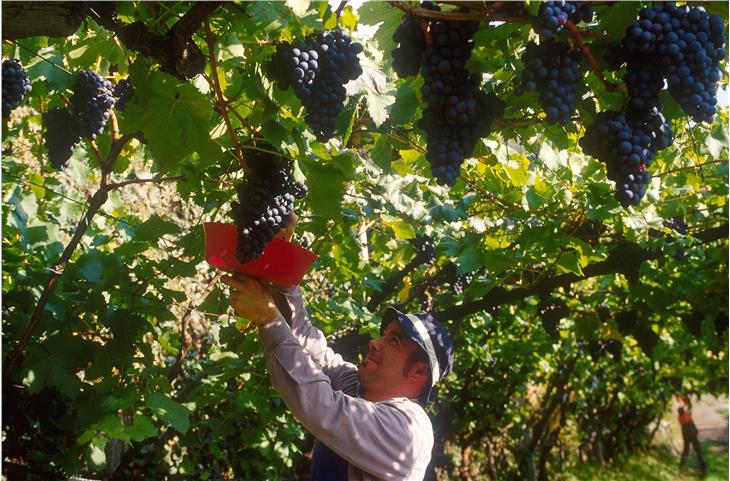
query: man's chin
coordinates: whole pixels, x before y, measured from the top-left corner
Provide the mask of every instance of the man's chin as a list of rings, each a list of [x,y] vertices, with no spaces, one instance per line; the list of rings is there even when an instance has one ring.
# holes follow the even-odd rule
[[[363,374],[374,367],[374,362],[373,364],[371,360],[366,359],[361,362],[357,369],[358,375],[362,375]]]

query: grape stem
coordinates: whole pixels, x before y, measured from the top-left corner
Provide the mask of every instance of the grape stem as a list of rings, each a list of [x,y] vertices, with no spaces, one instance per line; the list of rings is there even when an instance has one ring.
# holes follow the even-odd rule
[[[207,17],[204,21],[204,25],[206,33],[206,39],[208,47],[208,54],[211,71],[211,78],[208,80],[216,95],[216,101],[224,121],[228,135],[237,157],[240,165],[246,175],[251,174],[251,169],[247,164],[243,156],[242,151],[228,114],[228,103],[222,92],[218,76],[217,62],[215,56],[215,40]]]
[[[594,38],[602,40],[610,40],[609,36],[603,33],[583,28],[583,29],[578,28],[577,30],[580,34],[583,37],[587,37]]]
[[[583,54],[584,54],[589,61],[594,72],[601,81],[606,89],[611,92],[616,91],[617,86],[607,81],[607,80],[603,74],[601,66],[592,54],[589,48],[584,43],[582,39],[582,32],[576,27],[574,23],[569,20],[565,22],[565,27],[570,31]]]
[[[347,0],[342,0],[338,6],[334,13],[336,17],[340,18],[339,17],[344,9],[347,3]]]
[[[105,160],[102,154],[95,141],[93,140],[89,140],[89,143],[97,158],[99,162],[103,164],[104,160]]]
[[[119,132],[120,134],[118,120],[113,110],[111,110],[110,113],[112,128],[112,138],[113,142],[118,142],[120,139]]]
[[[503,209],[513,208],[517,210],[525,210],[522,207],[514,203],[509,202],[490,192],[483,189],[479,186],[473,181],[462,173],[460,177],[465,183],[471,187],[471,188],[501,205]]]

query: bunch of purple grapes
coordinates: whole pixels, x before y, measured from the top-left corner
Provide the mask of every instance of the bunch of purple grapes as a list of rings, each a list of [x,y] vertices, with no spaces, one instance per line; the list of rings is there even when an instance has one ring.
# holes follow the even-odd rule
[[[420,68],[420,58],[426,47],[426,41],[421,20],[416,16],[409,14],[405,14],[401,23],[397,28],[392,37],[395,42],[400,45],[392,51],[393,63],[393,67],[398,77],[403,78],[417,75]]]
[[[6,118],[10,116],[11,111],[18,107],[25,94],[31,91],[32,87],[25,70],[21,65],[18,60],[13,60],[7,59],[2,62],[2,116]]]
[[[85,70],[78,74],[72,88],[73,94],[70,100],[71,108],[63,107],[55,107],[44,113],[43,118],[45,128],[44,139],[51,165],[57,169],[62,169],[67,166],[75,145],[84,137],[93,140],[102,133],[109,118],[116,101],[111,82],[102,79],[96,72]]]
[[[114,106],[115,110],[122,112],[125,110],[127,102],[128,102],[133,98],[134,94],[134,89],[130,82],[128,78],[126,78],[119,81],[114,87],[113,94],[116,99],[116,102]]]
[[[704,121],[711,122],[717,111],[717,82],[721,79],[720,60],[725,57],[726,40],[724,23],[718,15],[709,16],[703,7],[676,6],[675,2],[666,2],[660,6],[642,9],[638,20],[626,29],[626,34],[621,43],[629,65],[642,65],[655,69],[654,76],[666,79],[669,92],[680,105],[685,113],[691,116],[696,122]]]
[[[462,275],[457,276],[452,285],[454,293],[458,295],[462,295],[470,285],[474,278],[474,273],[467,273]]]
[[[293,210],[293,202],[305,196],[308,188],[292,178],[292,167],[290,159],[274,153],[273,147],[266,142],[255,142],[253,146],[260,150],[249,150],[246,160],[252,171],[236,187],[238,202],[232,203],[232,215],[237,227],[237,245],[236,256],[240,262],[246,263],[260,256],[264,251],[266,246],[279,231],[286,228]]]
[[[609,179],[616,183],[616,198],[623,206],[638,205],[646,193],[647,186],[651,179],[648,169],[651,165],[657,152],[673,142],[671,127],[659,110],[655,108],[648,115],[641,118],[631,118],[619,112],[606,112],[599,114],[593,124],[589,126],[583,138],[579,142],[584,152],[605,163]]]
[[[416,255],[423,260],[424,263],[432,262],[435,258],[435,242],[430,236],[426,235],[417,235],[411,242],[416,251]]]
[[[291,87],[307,111],[306,120],[320,142],[333,138],[337,116],[343,110],[346,97],[345,84],[359,77],[362,72],[358,56],[363,50],[362,44],[352,41],[349,35],[338,30],[317,34],[295,44],[286,42],[279,44],[268,66],[268,73],[283,91]]]
[[[55,107],[43,113],[43,122],[45,130],[44,135],[44,142],[48,151],[49,161],[52,167],[59,170],[65,169],[72,154],[74,147],[81,139],[81,137],[77,123],[69,109],[62,107]]]
[[[548,295],[542,298],[538,306],[538,314],[544,329],[549,336],[554,339],[559,336],[559,326],[560,320],[568,316],[570,312],[566,304],[562,299],[553,297]]]
[[[472,38],[478,28],[478,22],[469,22],[406,18],[399,28],[403,29],[400,46],[396,50],[396,71],[401,75],[418,73],[413,63],[404,64],[398,51],[420,52],[420,72],[425,80],[420,92],[428,105],[417,125],[427,132],[427,159],[431,165],[432,176],[441,184],[452,186],[459,175],[461,165],[465,159],[471,156],[478,139],[489,135],[491,122],[503,113],[506,105],[493,94],[488,94],[480,89],[481,77],[477,75],[470,75],[465,66],[474,46]],[[424,24],[429,33],[429,41],[423,35],[423,26],[417,22]],[[439,7],[428,6],[434,10]],[[416,42],[409,46],[407,42]]]
[[[642,9],[636,22],[629,26],[620,44],[612,44],[609,49],[609,62],[613,69],[626,62],[627,68],[624,78],[629,94],[625,114],[605,113],[589,128],[581,142],[585,152],[605,162],[611,179],[617,182],[617,199],[625,206],[639,203],[644,196],[650,176],[646,171],[656,153],[672,144],[674,140],[671,125],[663,116],[659,96],[667,81],[669,92],[685,112],[695,121],[712,121],[717,111],[717,83],[721,77],[719,62],[724,56],[726,40],[723,21],[718,15],[708,16],[702,7],[677,6],[671,1],[660,6]]]
[[[562,123],[567,123],[575,109],[576,102],[580,95],[582,74],[579,68],[583,57],[580,51],[571,49],[566,42],[559,42],[551,38],[539,44],[529,43],[521,59],[526,68],[520,78],[520,82],[515,91],[516,95],[521,95],[525,91],[539,91],[539,102],[546,114],[546,120],[549,124]]]
[[[426,21],[410,13],[406,13],[403,18],[401,23],[396,29],[392,37],[393,41],[400,45],[392,51],[393,63],[393,67],[397,75],[401,78],[418,75],[420,67],[420,62],[421,56],[426,48],[426,41],[424,29],[427,25]],[[423,1],[420,8],[437,11],[441,9],[432,2],[428,1]]]
[[[72,113],[78,122],[81,136],[93,140],[102,133],[110,116],[110,111],[116,101],[113,87],[111,82],[103,79],[95,71],[83,70],[78,75],[72,88],[73,94],[70,100]]]

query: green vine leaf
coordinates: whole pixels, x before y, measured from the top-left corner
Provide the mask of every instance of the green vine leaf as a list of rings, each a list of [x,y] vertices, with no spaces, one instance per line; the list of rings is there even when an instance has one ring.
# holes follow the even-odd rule
[[[157,171],[164,172],[171,170],[181,161],[195,152],[202,156],[218,156],[219,148],[211,141],[210,133],[213,127],[213,118],[211,114],[210,101],[192,86],[160,71],[150,70],[141,62],[136,62],[130,70],[131,81],[135,88],[136,101],[129,104],[125,113],[125,127],[129,132],[140,130],[148,140],[147,145],[154,157]]]
[[[174,223],[164,220],[160,216],[155,214],[146,221],[138,226],[134,238],[135,241],[146,242],[156,241],[165,235],[179,233],[180,231],[179,227]]]
[[[162,420],[168,423],[177,431],[183,435],[189,430],[189,411],[181,404],[173,400],[169,397],[160,393],[151,393],[144,402],[150,410],[158,417]]]

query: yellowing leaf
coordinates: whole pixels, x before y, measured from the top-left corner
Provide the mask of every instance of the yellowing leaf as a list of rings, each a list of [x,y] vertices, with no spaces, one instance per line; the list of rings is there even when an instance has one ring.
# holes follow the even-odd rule
[[[352,31],[354,31],[357,26],[358,18],[353,11],[353,9],[349,5],[345,7],[340,18],[340,25]]]
[[[516,187],[521,187],[525,186],[530,175],[529,166],[529,161],[525,155],[517,155],[502,164],[504,170],[507,174],[512,184]]]
[[[410,280],[406,279],[402,288],[399,292],[397,297],[399,302],[406,302],[409,298],[411,287]]]
[[[415,150],[409,149],[411,150],[399,150],[399,157],[397,160],[393,161],[391,165],[394,170],[403,176],[415,173],[414,172],[413,166],[418,159],[423,158],[423,154]]]
[[[381,218],[384,224],[391,228],[394,232],[397,238],[404,239],[410,239],[415,237],[415,231],[412,226],[403,220],[397,217],[383,214]]]

